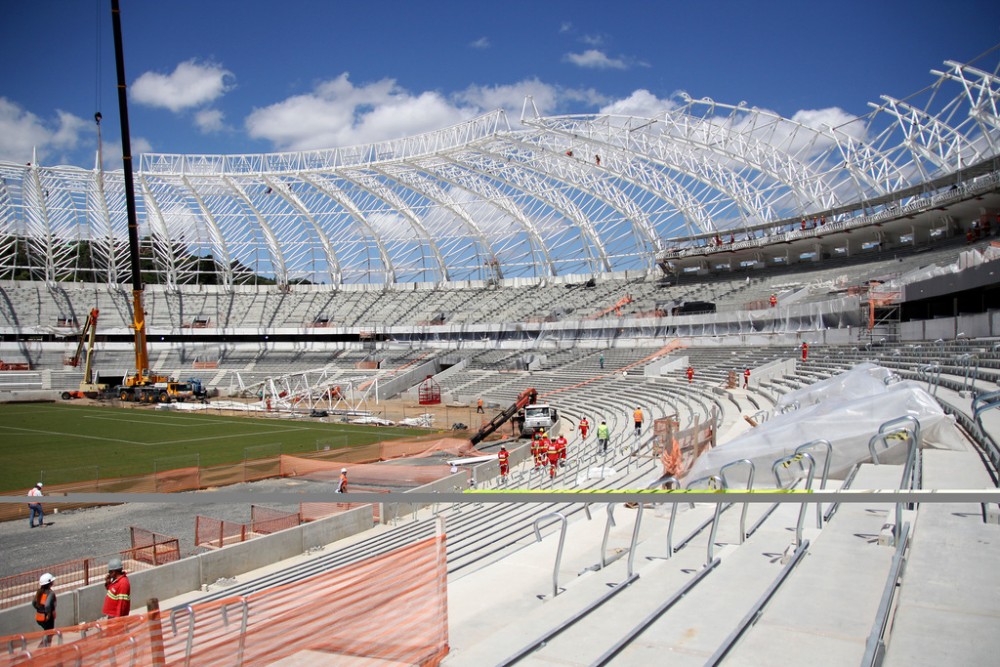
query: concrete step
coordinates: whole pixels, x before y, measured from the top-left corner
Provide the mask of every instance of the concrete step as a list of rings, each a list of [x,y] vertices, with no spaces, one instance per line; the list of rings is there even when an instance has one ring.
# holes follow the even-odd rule
[[[895,550],[879,544],[879,537],[893,503],[843,503],[831,521],[811,543],[808,553],[777,592],[758,620],[726,659],[726,665],[831,665],[858,664],[863,655]],[[862,489],[896,488],[902,473],[901,465],[862,465],[851,488]]]

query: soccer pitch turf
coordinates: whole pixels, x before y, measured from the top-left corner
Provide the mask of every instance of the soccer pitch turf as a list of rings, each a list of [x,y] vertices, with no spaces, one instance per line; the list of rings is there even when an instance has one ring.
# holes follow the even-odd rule
[[[429,435],[425,429],[323,423],[318,421],[237,417],[191,411],[173,412],[147,409],[48,403],[0,404],[0,491],[8,492],[28,489],[40,480],[50,484],[138,475],[193,465],[205,467],[276,455],[313,451],[328,445],[332,449],[369,444],[384,440]]]

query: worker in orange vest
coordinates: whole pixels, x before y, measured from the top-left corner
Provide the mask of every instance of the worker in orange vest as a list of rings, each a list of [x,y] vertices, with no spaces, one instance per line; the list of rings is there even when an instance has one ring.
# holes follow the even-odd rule
[[[743,375],[744,377],[743,387],[744,389],[748,388],[751,372],[749,368],[746,368]]]
[[[638,438],[641,434],[643,418],[643,413],[640,407],[637,406],[633,413],[633,417],[635,432],[635,434]]]
[[[589,422],[585,416],[581,418],[577,428],[580,430],[582,440],[586,440],[588,434],[589,428]]]
[[[808,343],[804,340],[801,347],[801,356],[803,362],[807,361],[808,351]]]
[[[34,597],[33,604],[36,611],[35,619],[39,626],[45,631],[53,630],[56,617],[56,595],[52,588],[55,578],[51,573],[45,573],[40,576],[38,588]],[[46,634],[42,639],[40,646],[44,647],[50,645],[52,635]]]
[[[484,414],[484,406],[483,399],[479,398],[477,402],[477,411],[476,409],[477,414]]]
[[[502,444],[498,453],[498,458],[501,477],[504,478],[507,476],[509,468],[509,454],[506,449]]]
[[[687,369],[686,374],[689,384],[693,382],[694,372],[693,366],[689,366]]]
[[[554,478],[556,474],[556,470],[559,460],[559,447],[557,443],[552,441],[548,441],[545,451],[546,452],[550,469],[550,478]]]

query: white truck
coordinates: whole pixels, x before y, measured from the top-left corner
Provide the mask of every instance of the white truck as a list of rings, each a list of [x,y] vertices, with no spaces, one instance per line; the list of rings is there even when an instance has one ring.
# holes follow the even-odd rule
[[[558,422],[558,417],[557,410],[552,406],[545,404],[531,404],[524,407],[524,415],[525,419],[523,429],[524,433],[529,434],[539,430],[549,431]]]

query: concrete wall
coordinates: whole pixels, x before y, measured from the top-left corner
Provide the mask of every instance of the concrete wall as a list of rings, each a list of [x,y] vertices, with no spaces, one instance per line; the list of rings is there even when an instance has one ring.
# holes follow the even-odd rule
[[[220,549],[188,557],[176,562],[129,574],[132,594],[132,609],[138,613],[144,611],[147,600],[154,598],[165,600],[200,588],[221,578],[231,578],[284,559],[298,555],[312,548],[331,543],[369,529],[373,526],[371,507],[361,507],[346,512]],[[71,591],[60,590],[57,583],[57,627],[66,627],[98,619],[101,615],[105,592],[103,582]],[[0,610],[0,637],[38,631],[31,604]]]

